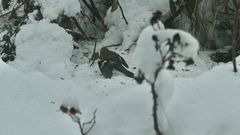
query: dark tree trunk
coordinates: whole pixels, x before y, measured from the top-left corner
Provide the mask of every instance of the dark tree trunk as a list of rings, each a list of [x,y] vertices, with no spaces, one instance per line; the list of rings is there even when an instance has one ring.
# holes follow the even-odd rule
[[[233,70],[235,72],[237,72],[236,55],[237,47],[238,45],[240,36],[239,32],[240,18],[239,20],[240,12],[240,1],[238,0],[233,0],[233,1],[235,5],[236,10],[235,12],[235,16],[233,28],[232,46],[232,54]]]

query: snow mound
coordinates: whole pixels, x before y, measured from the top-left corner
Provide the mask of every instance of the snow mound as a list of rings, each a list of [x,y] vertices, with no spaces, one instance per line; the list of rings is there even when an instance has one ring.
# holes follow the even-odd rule
[[[157,79],[156,82],[155,86],[157,94],[159,98],[158,99],[158,103],[161,103],[160,106],[165,108],[170,102],[174,94],[174,80],[172,75],[169,70],[163,69],[159,74]]]
[[[165,45],[168,40],[172,41],[175,34],[179,34],[180,38],[180,44],[175,43],[176,49],[175,47],[175,52],[176,52],[186,57],[189,57],[194,59],[197,55],[199,47],[199,42],[190,34],[186,32],[181,30],[167,29],[157,29],[151,26],[147,26],[142,32],[139,37],[135,51],[133,57],[134,64],[138,67],[137,68],[141,70],[150,81],[154,81],[154,75],[157,68],[162,65],[162,57],[160,53],[156,51],[155,44],[156,44],[154,40],[153,39],[153,35],[156,35],[161,45],[162,55],[164,56],[168,50],[168,46]]]
[[[152,39],[152,35],[157,33],[156,32],[152,27],[153,26],[148,26],[148,27],[144,29],[139,38],[137,42],[137,45],[134,52],[133,57],[133,62],[137,67],[139,69],[143,72],[144,72],[145,76],[153,81],[153,72],[155,72],[156,68],[162,63],[160,54],[156,52],[155,46],[155,42]]]
[[[70,17],[75,15],[80,12],[81,8],[80,4],[78,0],[38,0],[38,3],[42,6],[41,9],[44,17],[49,18],[51,20],[57,19],[59,15],[63,14]]]
[[[33,23],[22,26],[20,31],[19,32],[16,36],[15,42],[16,46],[16,62],[18,62],[23,61],[21,62],[25,64],[18,63],[21,65],[25,65],[22,69],[32,68],[36,70],[51,74],[51,73],[56,72],[56,74],[58,74],[62,72],[56,70],[64,70],[65,66],[69,65],[73,47],[72,44],[72,37],[62,28],[55,24],[52,24],[45,20],[42,21]]]
[[[149,1],[143,0],[123,0],[119,1],[123,9],[124,14],[129,23],[127,26],[123,18],[121,12],[119,8],[115,11],[111,13],[111,8],[107,11],[107,15],[105,19],[105,24],[108,26],[109,30],[106,34],[105,36],[105,40],[103,40],[103,44],[111,44],[122,43],[123,47],[123,49],[125,49],[129,47],[129,45],[134,44],[138,38],[139,35],[144,27],[148,25],[152,16],[153,15],[151,14],[157,10],[163,11],[161,12],[165,13],[170,10],[169,9],[169,1],[167,0],[147,0]],[[111,38],[116,39],[113,41],[108,39],[113,39]],[[110,33],[112,34],[107,34]]]
[[[0,135],[14,135],[18,134],[31,135],[64,135],[68,134],[75,135],[81,134],[78,127],[67,115],[63,114],[57,110],[61,104],[75,104],[80,106],[82,112],[81,119],[85,122],[91,120],[93,110],[97,108],[96,123],[89,135],[123,135],[154,135],[152,116],[152,98],[149,85],[137,85],[132,79],[121,76],[117,76],[110,80],[100,77],[96,77],[87,64],[84,66],[79,66],[79,70],[71,80],[52,79],[40,73],[28,74],[23,73],[0,61],[0,83],[1,87],[0,102]],[[158,86],[162,89],[175,88],[174,95],[158,90],[160,97],[168,96],[161,99],[160,103],[164,105],[168,101],[167,106],[160,106],[159,114],[160,118],[160,127],[163,134],[170,135],[174,134],[185,135],[217,135],[221,134],[226,135],[236,135],[240,134],[239,126],[240,122],[239,116],[240,110],[239,106],[240,86],[240,73],[232,73],[232,63],[217,65],[211,70],[200,76],[191,78],[175,78],[174,83],[166,81],[172,79],[168,71],[164,70],[160,73]],[[165,87],[160,83],[165,83]],[[167,99],[171,99],[170,103]]]
[[[239,89],[240,85],[240,76],[239,72],[234,74],[233,70],[232,63],[222,64],[215,67],[209,72],[197,77],[193,78],[176,78],[175,83],[176,87],[173,100],[171,101],[171,105],[169,105],[167,112],[169,121],[175,133],[183,135],[205,135],[207,134],[216,135],[220,134],[225,135],[235,135],[240,133],[239,124],[240,126],[240,119],[239,115],[240,111],[239,104],[239,99],[240,93]]]
[[[66,96],[71,97],[75,95],[82,95],[80,104],[81,106],[85,105],[87,106],[90,101],[92,101],[94,96],[88,92],[88,90],[84,88],[80,88],[78,84],[69,81],[58,79],[53,79],[43,74],[36,72],[33,74],[27,74],[15,69],[7,64],[0,60],[0,76],[5,76],[0,78],[1,89],[0,108],[0,135],[17,135],[15,134],[24,135],[32,135],[30,134],[39,135],[64,135],[68,134],[75,135],[80,135],[79,130],[68,116],[63,114],[59,111],[57,111],[60,106],[62,101]]]

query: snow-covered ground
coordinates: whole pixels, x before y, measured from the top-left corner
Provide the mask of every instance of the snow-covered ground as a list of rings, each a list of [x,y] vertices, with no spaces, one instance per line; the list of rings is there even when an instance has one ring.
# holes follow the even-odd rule
[[[95,109],[97,109],[96,118],[96,124],[89,135],[123,135],[154,135],[152,116],[152,99],[150,91],[150,87],[146,82],[139,86],[134,80],[116,72],[112,79],[104,79],[99,70],[97,64],[91,67],[86,63],[74,64],[70,62],[70,55],[72,51],[72,41],[68,34],[60,27],[44,20],[39,22],[32,22],[22,27],[16,38],[17,53],[15,61],[8,64],[0,61],[0,83],[1,87],[0,104],[0,134],[3,135],[43,135],[64,135],[68,134],[75,135],[79,135],[80,133],[78,126],[69,116],[59,111],[59,108],[62,103],[71,102],[78,104],[82,113],[80,116],[82,122],[86,122],[90,120]],[[196,64],[187,68],[181,62],[176,65],[178,70],[172,73],[176,77],[173,81],[169,82],[167,78],[161,78],[163,83],[157,84],[162,88],[160,92],[160,109],[159,111],[161,128],[164,134],[197,135],[216,135],[220,133],[228,135],[234,135],[240,133],[238,126],[240,122],[239,118],[240,108],[238,108],[240,80],[240,73],[232,73],[232,63],[220,64],[209,71],[210,64],[205,63],[204,53],[200,53],[201,57],[196,59]],[[123,54],[119,49],[118,51],[128,62],[131,70],[135,72],[133,62],[130,58],[132,54]],[[240,57],[237,62],[240,63]],[[167,72],[168,78],[171,78]]]
[[[68,78],[51,78],[44,74],[37,71],[27,73],[20,71],[13,67],[8,65],[1,61],[0,66],[1,97],[0,100],[0,135],[17,135],[28,135],[32,134],[37,135],[63,135],[67,134],[78,135],[80,134],[78,127],[68,116],[57,111],[59,107],[66,98],[74,98],[79,104],[82,113],[81,117],[85,122],[91,118],[93,110],[97,108],[97,122],[90,135],[98,134],[101,135],[123,134],[130,135],[136,134],[140,135],[149,134],[154,134],[152,126],[151,111],[152,103],[150,91],[150,87],[146,84],[140,85],[136,84],[134,80],[130,79],[118,74],[111,79],[104,79],[98,72],[94,72],[96,67],[89,68],[89,65],[85,64],[79,65],[72,73]],[[164,107],[164,117],[168,119],[167,123],[163,120],[163,131],[170,134],[191,135],[215,135],[219,134],[228,135],[235,135],[240,133],[238,126],[240,123],[240,116],[239,118],[240,109],[238,105],[240,93],[239,89],[240,85],[240,73],[232,73],[232,63],[227,64],[220,64],[209,71],[196,77],[185,78],[179,77],[174,79],[174,95],[170,100],[170,104]]]
[[[96,118],[96,123],[89,135],[154,135],[152,116],[152,96],[150,91],[150,87],[145,81],[142,85],[137,84],[135,80],[127,77],[115,71],[112,79],[105,79],[101,74],[96,63],[92,68],[86,61],[89,60],[83,56],[83,53],[89,53],[91,46],[83,47],[78,50],[72,50],[73,40],[62,27],[51,23],[48,20],[54,19],[60,14],[64,13],[69,16],[72,16],[81,10],[77,0],[72,0],[67,4],[63,4],[68,1],[62,0],[58,2],[59,6],[50,11],[47,9],[54,5],[43,0],[38,0],[39,4],[43,5],[44,18],[49,18],[38,22],[30,19],[27,24],[22,26],[20,32],[17,34],[15,42],[16,46],[16,60],[7,64],[0,60],[0,135],[80,135],[78,125],[67,115],[58,110],[61,104],[68,102],[78,105],[82,114],[79,116],[82,122],[86,122],[90,120],[95,109],[97,109]],[[164,135],[236,135],[240,134],[240,116],[239,98],[240,96],[240,73],[233,73],[232,64],[213,64],[207,61],[206,52],[201,52],[194,65],[187,67],[181,62],[176,62],[176,71],[168,72],[162,72],[161,75],[168,75],[160,78],[162,83],[156,84],[161,87],[160,96],[159,121]],[[129,21],[129,26],[125,25],[119,10],[111,13],[109,8],[105,22],[109,29],[104,40],[98,43],[99,47],[117,43],[122,43],[124,49],[115,50],[124,57],[129,65],[129,70],[136,72],[133,58],[132,49],[129,54],[123,51],[125,49],[136,42],[141,31],[148,23],[150,17],[155,9],[160,9],[165,13],[168,9],[168,0],[151,0],[151,2],[143,0],[132,0],[130,4],[128,0],[122,0],[121,4]],[[239,69],[240,67],[240,56],[237,61]],[[71,57],[72,53],[77,57]],[[87,44],[92,44],[92,42],[87,42]],[[73,5],[74,8],[69,8]]]

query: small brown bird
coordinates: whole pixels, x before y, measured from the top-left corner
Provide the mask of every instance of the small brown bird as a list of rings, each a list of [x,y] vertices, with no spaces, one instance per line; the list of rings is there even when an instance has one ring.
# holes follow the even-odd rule
[[[129,67],[125,60],[118,54],[110,50],[105,47],[101,48],[100,52],[99,59],[104,61],[105,60],[118,64],[123,65],[128,68]]]
[[[111,51],[105,47],[102,47],[100,51],[99,59],[98,63],[100,70],[105,78],[111,78],[113,74],[112,72],[114,69],[119,71],[120,72],[121,72],[127,76],[132,78],[134,75],[134,74],[126,69],[127,68],[129,67],[125,60],[118,54],[112,51]]]

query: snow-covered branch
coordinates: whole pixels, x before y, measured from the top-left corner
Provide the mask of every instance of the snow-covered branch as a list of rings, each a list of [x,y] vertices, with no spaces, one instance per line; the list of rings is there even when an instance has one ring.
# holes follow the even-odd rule
[[[159,110],[159,104],[163,104],[161,102],[162,93],[164,86],[160,86],[160,88],[156,87],[160,84],[165,85],[164,83],[157,81],[163,81],[164,76],[162,76],[166,74],[163,74],[166,69],[175,70],[174,63],[174,57],[182,57],[185,59],[182,61],[189,65],[194,63],[193,59],[197,56],[199,45],[198,41],[190,34],[186,32],[180,30],[168,29],[164,29],[164,27],[159,27],[163,24],[157,19],[162,17],[159,11],[158,11],[153,14],[151,21],[151,26],[146,27],[142,32],[137,42],[137,46],[134,55],[134,60],[136,65],[138,69],[138,73],[136,75],[136,81],[141,84],[145,79],[151,86],[151,91],[153,102],[153,108],[152,106],[154,129],[157,135],[162,135],[159,126],[159,118],[158,114]],[[172,83],[172,80],[167,81]],[[168,91],[174,91],[169,89],[168,89]],[[167,79],[168,77],[164,78]],[[165,108],[160,108],[163,109]]]

